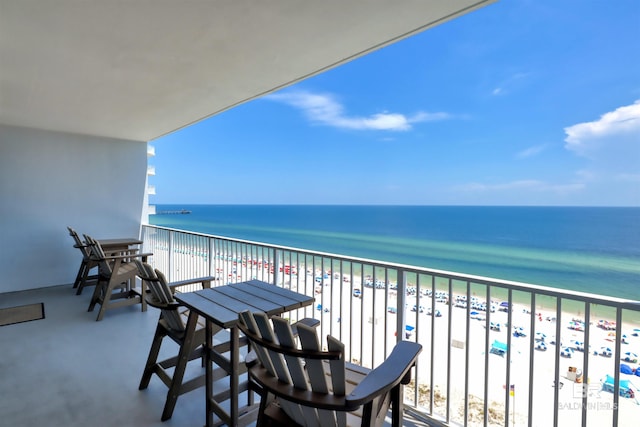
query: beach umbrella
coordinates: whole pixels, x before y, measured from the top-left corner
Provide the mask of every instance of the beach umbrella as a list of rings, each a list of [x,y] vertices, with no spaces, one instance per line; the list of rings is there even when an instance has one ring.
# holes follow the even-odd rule
[[[411,335],[415,328],[414,326],[406,325],[405,328],[406,330],[405,335],[408,340],[411,336]]]
[[[611,348],[607,347],[601,347],[600,351],[600,355],[603,356],[607,357],[611,357],[613,352],[612,352]]]

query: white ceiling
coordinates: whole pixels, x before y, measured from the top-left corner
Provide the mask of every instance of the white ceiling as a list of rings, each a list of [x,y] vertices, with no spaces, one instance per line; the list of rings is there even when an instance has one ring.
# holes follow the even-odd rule
[[[0,0],[0,123],[4,124],[126,139],[148,141],[262,95],[291,84],[487,4],[495,0],[134,0]]]

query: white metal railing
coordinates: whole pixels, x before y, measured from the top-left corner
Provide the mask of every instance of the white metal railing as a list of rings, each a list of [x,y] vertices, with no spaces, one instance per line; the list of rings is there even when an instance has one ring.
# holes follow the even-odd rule
[[[640,401],[626,388],[640,384],[640,376],[621,374],[622,364],[638,365],[621,359],[632,360],[640,347],[640,302],[425,268],[312,251],[146,225],[142,229],[143,252],[154,252],[150,262],[172,281],[207,275],[216,276],[218,285],[257,279],[316,297],[315,305],[291,313],[291,318],[314,317],[320,319],[321,337],[330,334],[343,341],[348,359],[363,366],[375,367],[383,361],[397,341],[404,339],[418,341],[423,347],[412,384],[406,388],[405,401],[414,415],[423,415],[431,425],[481,425],[485,426],[538,425],[626,425],[640,416]]]

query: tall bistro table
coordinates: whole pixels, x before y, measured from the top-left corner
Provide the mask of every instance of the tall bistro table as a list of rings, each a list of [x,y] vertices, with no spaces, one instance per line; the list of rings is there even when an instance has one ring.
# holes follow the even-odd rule
[[[132,247],[143,243],[143,241],[139,239],[135,238],[114,238],[110,239],[99,239],[97,240],[100,245],[106,253],[124,251],[128,250]]]
[[[206,427],[223,424],[235,427],[255,420],[257,413],[257,406],[249,396],[246,406],[240,407],[239,394],[248,390],[248,382],[240,383],[239,378],[246,370],[245,365],[240,363],[240,351],[241,343],[238,325],[238,314],[245,310],[265,312],[269,317],[310,305],[315,301],[313,297],[302,294],[257,280],[250,281],[210,288],[188,293],[175,293],[175,299],[191,310],[187,324],[196,324],[197,318],[191,316],[201,316],[205,319],[207,331],[206,336],[205,367],[206,385]],[[229,358],[227,359],[214,349],[212,334],[214,324],[229,331],[230,337]],[[214,374],[212,362],[216,363],[229,377],[229,390],[213,395]],[[228,412],[219,404],[229,399],[229,408]],[[213,414],[221,420],[214,424]]]

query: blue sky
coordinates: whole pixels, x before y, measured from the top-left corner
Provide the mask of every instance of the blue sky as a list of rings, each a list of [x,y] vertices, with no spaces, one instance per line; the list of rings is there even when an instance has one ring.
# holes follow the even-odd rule
[[[152,142],[157,154],[150,161],[157,173],[149,179],[158,192],[150,201],[157,204],[336,204],[640,206],[640,0],[503,0],[275,93],[233,109]]]

